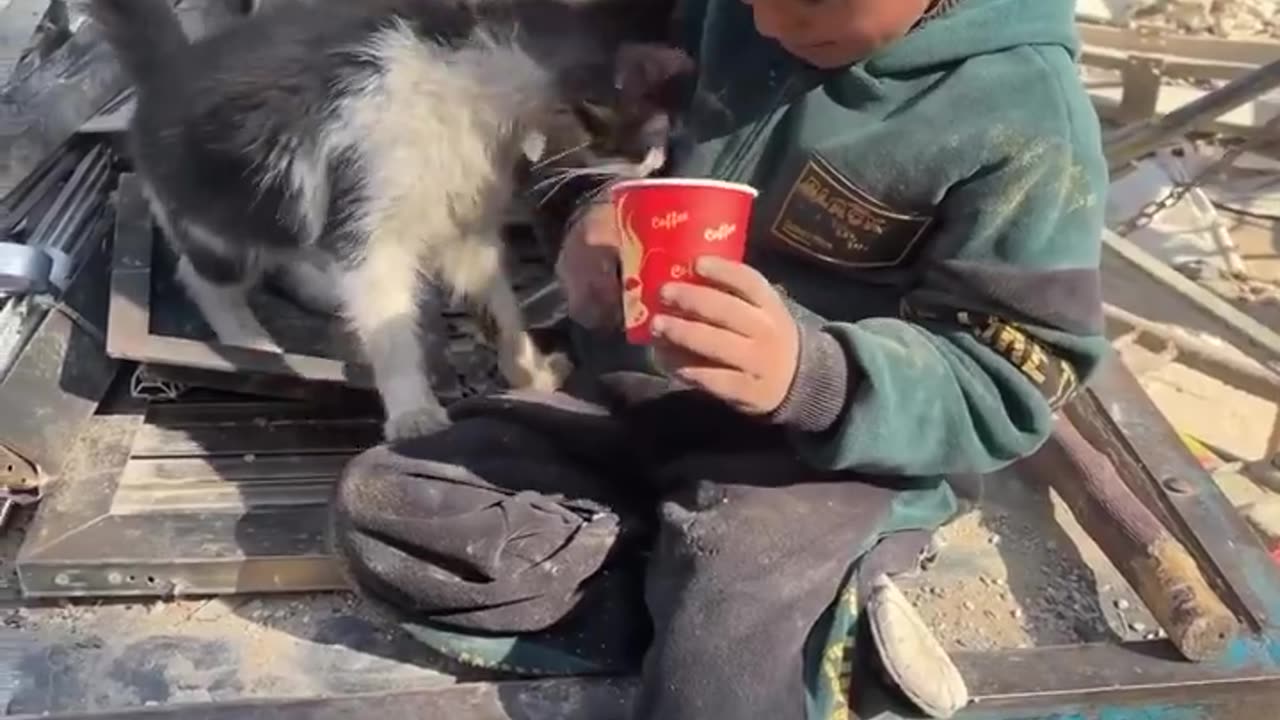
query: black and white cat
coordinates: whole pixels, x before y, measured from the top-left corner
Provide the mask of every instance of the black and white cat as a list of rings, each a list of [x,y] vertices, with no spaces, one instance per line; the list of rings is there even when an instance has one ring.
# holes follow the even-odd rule
[[[131,153],[158,223],[181,256],[178,272],[187,291],[223,343],[277,351],[246,302],[247,291],[268,273],[308,308],[345,315],[362,344],[386,410],[385,434],[392,440],[428,432],[447,422],[425,370],[417,315],[422,284],[434,280],[487,313],[496,337],[500,370],[511,386],[554,390],[570,369],[567,358],[543,355],[531,341],[502,262],[501,225],[514,191],[514,170],[520,164],[567,179],[581,170],[617,176],[642,176],[664,164],[670,84],[688,78],[693,62],[672,48],[629,42],[661,35],[665,3],[640,0],[355,0],[276,2],[217,35],[189,43],[168,0],[91,0],[90,8],[139,92],[130,135]]]

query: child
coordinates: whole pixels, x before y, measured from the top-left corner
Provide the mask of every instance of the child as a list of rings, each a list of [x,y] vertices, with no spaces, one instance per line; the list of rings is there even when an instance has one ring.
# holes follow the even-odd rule
[[[663,720],[845,717],[881,681],[934,717],[947,717],[968,701],[960,675],[887,576],[913,568],[933,531],[957,509],[946,476],[991,472],[1030,454],[1046,439],[1055,412],[1104,357],[1098,265],[1106,175],[1096,118],[1076,74],[1073,2],[1060,0],[691,0],[679,15],[679,42],[699,61],[699,87],[723,104],[724,117],[690,117],[690,138],[675,152],[671,174],[746,182],[759,189],[745,264],[708,260],[696,267],[711,289],[672,281],[654,323],[659,338],[646,365],[618,351],[617,234],[609,206],[584,204],[569,227],[557,267],[578,332],[578,375],[568,392],[552,396],[508,395],[455,405],[452,428],[420,440],[372,450],[354,462],[340,484],[335,518],[338,546],[360,588],[410,614],[418,635],[438,648],[516,670],[573,673],[626,670],[643,653],[635,718]]]

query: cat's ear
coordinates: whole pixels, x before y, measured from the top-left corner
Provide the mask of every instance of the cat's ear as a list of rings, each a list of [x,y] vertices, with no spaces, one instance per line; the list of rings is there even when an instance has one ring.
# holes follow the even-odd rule
[[[537,131],[533,131],[526,135],[521,143],[521,151],[525,158],[532,163],[536,163],[540,161],[545,154],[548,142],[546,135]]]
[[[625,100],[633,101],[652,96],[658,93],[674,79],[694,73],[696,65],[692,58],[681,50],[668,46],[645,43],[629,43],[622,46],[617,53],[614,79],[615,87]]]

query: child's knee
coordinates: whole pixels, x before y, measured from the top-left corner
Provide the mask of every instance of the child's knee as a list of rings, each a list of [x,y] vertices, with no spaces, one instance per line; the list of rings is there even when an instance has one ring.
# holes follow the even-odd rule
[[[380,491],[384,491],[390,483],[393,470],[388,462],[391,451],[388,446],[379,445],[356,456],[345,466],[336,483],[331,510],[336,514],[350,519],[354,515],[360,515],[369,503],[377,501]]]

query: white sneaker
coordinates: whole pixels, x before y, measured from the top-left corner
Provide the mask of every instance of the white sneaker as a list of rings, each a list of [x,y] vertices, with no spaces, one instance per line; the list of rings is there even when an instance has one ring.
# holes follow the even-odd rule
[[[893,683],[911,702],[932,718],[948,719],[970,702],[969,694],[964,680],[944,649],[911,604],[888,576],[881,574],[874,579],[866,607],[871,635],[883,668]]]

